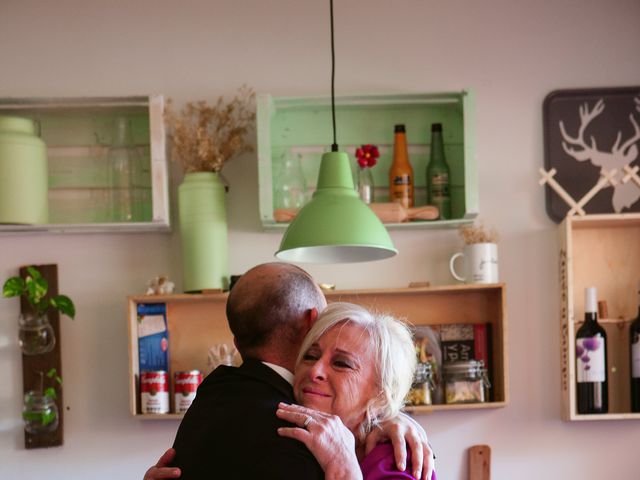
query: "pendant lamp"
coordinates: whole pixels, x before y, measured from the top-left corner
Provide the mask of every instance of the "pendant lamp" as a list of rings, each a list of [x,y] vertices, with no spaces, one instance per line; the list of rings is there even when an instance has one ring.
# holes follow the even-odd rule
[[[330,2],[332,66],[331,99],[333,126],[333,143],[330,151],[322,156],[316,191],[310,202],[302,208],[286,230],[276,255],[280,260],[305,263],[350,263],[380,260],[392,257],[398,253],[393,244],[385,227],[369,207],[361,201],[355,190],[348,154],[339,151],[336,139],[335,104],[334,92],[335,62],[333,23],[333,0]]]

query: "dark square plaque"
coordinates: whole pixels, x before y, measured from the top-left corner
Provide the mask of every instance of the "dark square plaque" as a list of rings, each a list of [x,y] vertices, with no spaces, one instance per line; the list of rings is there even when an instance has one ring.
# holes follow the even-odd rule
[[[609,88],[552,91],[546,98],[543,107],[545,163],[545,170],[556,169],[555,181],[578,203],[598,182],[603,168],[608,172],[616,170],[615,178],[617,185],[609,185],[601,190],[582,207],[587,214],[640,212],[640,187],[632,181],[621,182],[625,175],[624,166],[640,166],[640,86],[639,87]],[[564,219],[571,207],[547,185],[545,189],[547,214],[558,224]]]

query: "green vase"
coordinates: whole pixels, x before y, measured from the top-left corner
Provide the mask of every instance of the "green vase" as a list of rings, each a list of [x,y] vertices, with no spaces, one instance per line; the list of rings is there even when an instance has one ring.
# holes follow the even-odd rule
[[[226,212],[225,188],[217,173],[207,172],[187,173],[179,189],[179,218],[182,247],[184,292],[193,292],[209,289],[225,289],[228,277],[228,242]]]
[[[19,224],[40,224],[48,222],[48,173],[47,168],[46,145],[35,133],[35,126],[32,120],[25,118],[0,115],[0,223]]]

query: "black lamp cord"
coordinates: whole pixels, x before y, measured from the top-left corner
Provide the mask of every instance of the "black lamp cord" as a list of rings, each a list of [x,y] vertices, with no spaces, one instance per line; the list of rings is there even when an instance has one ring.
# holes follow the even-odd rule
[[[331,47],[332,63],[331,86],[331,105],[332,109],[333,131],[333,143],[331,146],[331,152],[338,152],[338,147],[336,137],[336,130],[335,107],[335,97],[334,93],[335,73],[335,57],[334,34],[333,5],[333,0],[330,0],[330,13],[331,35]]]

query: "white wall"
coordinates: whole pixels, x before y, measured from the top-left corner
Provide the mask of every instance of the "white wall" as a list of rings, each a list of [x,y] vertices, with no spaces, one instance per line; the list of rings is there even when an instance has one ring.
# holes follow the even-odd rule
[[[477,132],[481,219],[500,230],[501,276],[508,285],[510,405],[505,409],[441,413],[421,417],[438,455],[438,470],[442,479],[466,479],[466,447],[485,442],[493,448],[493,479],[608,478],[615,469],[621,479],[638,478],[636,447],[640,442],[638,422],[565,423],[561,420],[558,262],[555,225],[545,216],[543,191],[537,184],[537,169],[543,164],[541,103],[548,92],[558,88],[639,85],[640,3],[636,0],[494,0],[478,1],[380,0],[360,1],[336,0],[337,90],[339,94],[438,91],[472,87],[477,94]],[[329,93],[328,1],[313,0],[158,1],[4,0],[0,2],[0,96],[65,96],[163,93],[178,100],[214,98],[246,82],[258,91],[282,95],[316,95]],[[76,321],[62,320],[62,351],[65,386],[65,446],[26,452],[20,425],[21,363],[16,341],[18,304],[16,300],[0,300],[0,478],[138,478],[172,442],[178,422],[143,422],[130,418],[128,411],[125,295],[142,291],[146,280],[163,272],[180,281],[179,240],[175,234],[103,235],[38,235],[0,236],[0,279],[15,274],[19,264],[58,263],[60,290],[76,299],[78,310]],[[308,268],[317,279],[344,287],[394,287],[416,280],[450,283],[446,261],[460,244],[455,231],[392,231],[400,256],[389,261],[355,266]],[[271,260],[281,235],[263,232],[259,224],[256,157],[250,154],[235,160],[225,172],[230,182],[229,209],[232,272],[240,273],[259,262]]]

